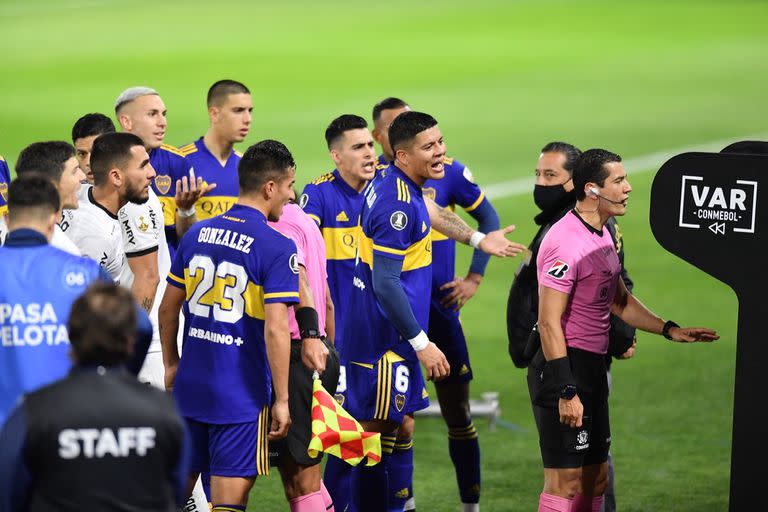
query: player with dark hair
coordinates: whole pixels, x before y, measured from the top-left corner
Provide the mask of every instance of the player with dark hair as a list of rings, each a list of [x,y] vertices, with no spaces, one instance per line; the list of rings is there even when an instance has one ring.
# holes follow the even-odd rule
[[[17,160],[16,167],[17,176],[26,175],[32,173],[43,175],[50,179],[59,192],[61,208],[73,209],[78,207],[78,199],[77,192],[84,175],[80,168],[72,146],[64,141],[35,142],[22,150]],[[81,255],[80,250],[64,234],[60,225],[55,225],[51,245],[72,254]]]
[[[242,154],[234,149],[234,145],[243,141],[248,134],[252,120],[253,106],[250,91],[242,83],[231,80],[220,80],[211,86],[207,95],[207,105],[210,124],[204,136],[180,148],[189,163],[193,166],[196,176],[205,183],[216,183],[216,195],[207,194],[199,198],[195,204],[197,219],[202,220],[225,213],[238,199],[238,177],[237,168]]]
[[[141,384],[121,367],[131,358],[136,330],[136,310],[129,292],[112,284],[92,284],[72,305],[68,324],[74,368],[65,378],[28,395],[7,421],[0,435],[0,510],[46,510],[69,511],[96,510],[150,510],[171,512],[183,503],[189,444],[184,425],[171,399],[167,394]]]
[[[465,511],[479,510],[481,481],[479,440],[470,414],[469,403],[470,382],[473,377],[465,336],[459,317],[459,311],[475,294],[483,279],[489,256],[476,248],[466,277],[455,277],[455,242],[433,227],[433,271],[428,335],[446,355],[453,371],[450,377],[436,384],[436,390],[443,418],[449,430],[448,437],[449,452],[454,466],[462,506]],[[493,206],[476,183],[470,170],[457,160],[446,156],[444,160],[445,178],[440,180],[427,180],[423,186],[424,195],[441,207],[453,210],[458,204],[478,222],[478,232],[489,232],[499,228],[499,218]],[[389,97],[376,104],[373,109],[374,130],[373,135],[382,148],[377,167],[382,170],[393,160],[394,154],[389,139],[388,130],[395,117],[411,109],[406,102],[398,98]],[[412,418],[407,418],[399,431],[393,458],[399,462],[393,472],[403,479],[398,488],[408,488],[409,498],[405,505],[405,511],[416,508],[412,493],[413,455],[412,449],[414,425]]]
[[[168,285],[160,307],[161,337],[167,389],[172,389],[182,414],[187,420],[194,440],[189,488],[190,493],[200,472],[209,470],[211,475],[211,495],[214,511],[244,511],[255,477],[268,472],[267,440],[284,438],[291,423],[288,402],[288,375],[290,348],[288,307],[298,302],[298,264],[295,243],[266,224],[268,220],[278,220],[292,193],[295,163],[288,149],[278,141],[266,140],[248,148],[238,166],[240,198],[226,214],[196,223],[182,239],[168,277]],[[186,320],[184,327],[184,355],[179,359],[176,339],[179,326],[179,312],[183,306]],[[272,389],[275,396],[270,407]]]
[[[576,198],[576,206],[551,227],[541,244],[537,258],[539,290],[538,329],[542,345],[529,366],[528,385],[540,440],[540,447],[544,469],[544,487],[539,499],[539,512],[584,512],[600,510],[607,479],[607,458],[611,442],[605,355],[608,349],[611,311],[634,328],[662,335],[671,340],[681,342],[712,341],[719,338],[714,331],[704,328],[681,328],[672,321],[665,321],[650,311],[629,292],[620,277],[621,267],[614,243],[606,227],[609,218],[625,214],[631,188],[619,155],[600,149],[583,152],[576,163],[572,176]]]
[[[431,287],[431,225],[421,188],[426,179],[440,179],[444,176],[443,158],[446,150],[436,120],[427,114],[410,112],[399,117],[391,126],[389,135],[396,153],[396,160],[387,170],[385,177],[377,180],[366,190],[358,232],[358,258],[354,275],[354,285],[345,324],[345,338],[356,341],[342,346],[342,359],[347,366],[347,409],[369,431],[382,432],[382,461],[375,466],[355,468],[352,473],[351,498],[353,506],[360,510],[389,510],[394,489],[389,488],[388,470],[397,430],[404,416],[426,407],[429,402],[419,363],[424,365],[429,379],[440,380],[449,375],[450,368],[446,358],[426,334],[430,308],[422,293]]]
[[[112,133],[116,132],[114,124],[110,118],[100,113],[89,113],[79,118],[73,126],[71,135],[76,152],[76,156],[81,168],[85,174],[88,183],[93,185],[93,175],[90,168],[90,159],[93,143],[97,136],[107,133]]]

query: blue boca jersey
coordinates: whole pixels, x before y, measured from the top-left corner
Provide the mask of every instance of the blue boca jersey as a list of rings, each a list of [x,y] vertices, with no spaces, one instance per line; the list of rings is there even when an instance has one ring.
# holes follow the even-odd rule
[[[184,348],[174,386],[174,393],[182,415],[201,422],[225,424],[257,421],[261,410],[270,403],[271,381],[265,342],[265,305],[271,303],[298,303],[298,264],[294,242],[269,226],[264,215],[257,210],[243,205],[235,205],[224,215],[196,223],[182,238],[167,283],[186,290]],[[285,343],[291,342],[287,331]]]
[[[347,316],[344,352],[341,357],[346,361],[370,364],[376,361],[390,349],[405,358],[416,360],[416,355],[408,340],[403,339],[383,311],[374,292],[372,275],[374,254],[402,261],[401,284],[417,322],[423,330],[427,331],[429,316],[429,301],[426,295],[430,289],[432,277],[431,265],[432,261],[431,230],[429,217],[420,188],[398,168],[392,164],[383,175],[379,174],[366,190],[358,231],[358,255]]]
[[[8,193],[8,188],[11,181],[8,165],[4,158],[0,154],[0,216],[7,214],[8,209],[7,205]]]
[[[434,201],[440,206],[454,211],[457,205],[470,212],[477,208],[485,199],[485,195],[474,181],[470,170],[456,159],[445,157],[444,162],[445,175],[443,179],[437,180],[427,180],[422,187],[423,194]],[[436,230],[432,230],[433,261],[432,266],[432,291],[433,305],[441,310],[446,310],[440,304],[439,299],[447,293],[439,290],[441,286],[453,280],[455,276],[455,241]],[[382,154],[379,159],[377,168],[383,168],[385,160]],[[451,309],[446,311],[458,314]]]
[[[216,188],[212,191],[212,195],[205,194],[195,204],[196,213],[198,220],[205,220],[225,213],[236,203],[239,196],[238,167],[242,154],[237,151],[232,151],[223,167],[219,161],[208,149],[205,145],[202,136],[194,142],[180,148],[188,162],[194,170],[195,176],[203,179],[206,184],[215,182]]]
[[[184,176],[189,177],[189,171],[191,167],[181,151],[175,147],[164,143],[161,147],[153,149],[149,152],[150,162],[156,172],[156,176],[152,183],[152,187],[161,203],[162,207],[167,241],[172,258],[178,243],[178,238],[175,228],[175,214],[176,210],[175,197],[176,181]]]
[[[112,282],[95,261],[70,254],[46,244],[42,235],[36,234],[41,239],[33,245],[15,246],[15,237],[23,231],[29,231],[33,239],[37,238],[32,230],[17,230],[8,236],[8,245],[0,247],[0,260],[6,270],[0,290],[0,426],[22,394],[39,388],[65,376],[71,366],[69,337],[66,325],[72,304],[77,297],[82,294],[90,283],[100,278]]]
[[[299,204],[304,210],[320,227],[326,248],[328,282],[332,300],[336,311],[336,348],[340,353],[344,344],[344,322],[348,314],[355,263],[357,226],[364,196],[350,187],[342,178],[337,169],[318,178],[306,186],[299,200]]]

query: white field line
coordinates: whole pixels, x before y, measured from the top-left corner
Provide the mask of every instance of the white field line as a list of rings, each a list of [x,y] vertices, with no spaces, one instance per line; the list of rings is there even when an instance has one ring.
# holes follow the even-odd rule
[[[737,138],[724,139],[701,144],[660,151],[622,160],[629,175],[641,173],[658,170],[662,164],[675,155],[688,152],[717,152],[733,142],[744,140],[768,140],[768,133],[764,132]],[[534,177],[528,177],[482,186],[482,188],[489,199],[501,199],[513,196],[531,193],[534,183]]]

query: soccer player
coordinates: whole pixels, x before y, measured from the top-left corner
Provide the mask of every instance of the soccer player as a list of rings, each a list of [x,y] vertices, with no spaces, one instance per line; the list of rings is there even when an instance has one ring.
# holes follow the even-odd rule
[[[93,185],[93,175],[90,166],[90,157],[94,140],[100,135],[107,133],[112,133],[116,132],[114,124],[111,119],[104,115],[99,113],[89,113],[79,118],[73,125],[71,137],[76,151],[76,156],[81,168],[86,176],[87,183]]]
[[[715,331],[704,328],[681,328],[670,320],[665,321],[650,311],[629,292],[620,277],[621,267],[615,245],[605,225],[611,217],[624,215],[631,190],[620,156],[601,149],[591,149],[581,154],[574,168],[572,178],[576,196],[576,206],[553,226],[545,236],[536,259],[539,288],[538,330],[542,345],[529,366],[528,381],[544,469],[544,488],[539,501],[539,512],[596,511],[600,509],[607,478],[607,457],[611,442],[605,357],[608,347],[611,311],[634,328],[665,336],[669,340],[681,342],[710,341],[719,339]]]
[[[217,194],[201,196],[195,204],[197,219],[202,220],[225,213],[238,199],[238,182],[237,167],[242,154],[234,149],[234,144],[242,142],[248,134],[252,120],[253,105],[250,92],[244,84],[231,80],[220,80],[211,86],[207,95],[207,102],[210,125],[204,136],[193,142],[180,148],[195,171],[195,175],[205,183],[216,183]]]
[[[321,479],[321,453],[316,457],[308,457],[307,450],[311,439],[313,371],[319,372],[324,388],[333,390],[337,387],[339,372],[338,354],[327,337],[333,335],[333,316],[328,325],[326,313],[334,309],[326,307],[330,297],[327,283],[325,246],[321,233],[316,229],[314,221],[296,204],[292,202],[285,206],[279,220],[269,224],[296,243],[299,268],[299,303],[289,311],[291,342],[291,356],[289,372],[289,407],[292,421],[286,439],[270,444],[270,455],[276,452],[277,465],[281,475],[286,495],[292,512],[326,511],[333,508],[333,502]]]
[[[15,410],[0,434],[0,511],[39,510],[74,511],[97,510],[138,510],[171,511],[183,503],[189,447],[189,439],[172,399],[167,394],[140,384],[120,366],[130,359],[135,331],[136,311],[129,293],[113,284],[102,283],[91,286],[73,303],[67,325],[71,338],[71,349],[75,367],[65,378],[27,396],[21,406]]]
[[[70,349],[66,321],[73,301],[94,279],[108,279],[95,262],[68,253],[49,245],[54,232],[60,209],[60,195],[49,178],[39,174],[22,174],[13,181],[8,189],[9,223],[10,232],[4,246],[0,248],[0,260],[6,270],[0,288],[0,343],[2,347],[0,358],[0,425],[4,422],[8,414],[22,393],[34,390],[64,376],[70,367],[68,353]]]
[[[433,228],[433,272],[428,335],[446,355],[453,371],[449,377],[435,384],[442,415],[449,430],[449,451],[455,470],[463,511],[468,512],[479,510],[480,488],[480,454],[478,436],[470,415],[469,402],[469,384],[473,376],[468,353],[467,344],[459,318],[459,310],[473,297],[482,281],[489,256],[480,250],[475,250],[468,272],[464,278],[455,277],[455,242]],[[446,156],[444,160],[445,178],[440,180],[429,180],[423,184],[423,193],[440,206],[453,210],[458,204],[478,221],[478,232],[489,232],[499,228],[499,219],[494,207],[475,183],[471,171],[457,160]],[[382,149],[377,168],[384,169],[395,158],[388,139],[388,129],[394,119],[403,112],[411,110],[408,104],[401,99],[389,97],[373,106],[374,137]],[[405,510],[415,509],[412,490],[413,457],[412,453],[413,419],[408,417],[399,431],[393,458],[400,463],[397,472],[402,479],[402,486],[408,489],[408,501],[405,505]]]
[[[2,155],[0,155],[0,245],[4,244],[5,237],[7,234],[7,226],[5,218],[8,210],[7,204],[8,192],[8,188],[10,181],[10,172],[7,163]]]
[[[358,233],[358,259],[355,269],[354,286],[344,329],[349,337],[354,333],[355,343],[344,343],[341,359],[347,364],[347,409],[367,430],[382,432],[382,461],[375,466],[354,468],[352,475],[352,503],[358,510],[388,510],[391,505],[391,494],[397,490],[389,488],[388,468],[397,430],[405,415],[427,407],[429,402],[419,363],[424,365],[429,379],[441,380],[450,374],[450,367],[444,355],[426,335],[430,308],[422,293],[431,287],[431,224],[420,186],[428,179],[441,179],[444,174],[445,145],[435,119],[425,113],[409,112],[401,115],[392,124],[389,135],[396,154],[395,162],[387,169],[386,176],[366,189]]]
[[[541,210],[533,220],[540,227],[529,247],[529,251],[516,273],[509,295],[507,307],[507,326],[510,354],[517,367],[527,367],[533,354],[526,352],[527,343],[538,315],[538,283],[535,263],[542,240],[551,227],[575,206],[576,196],[572,179],[573,170],[581,151],[572,145],[564,142],[550,142],[542,148],[535,170],[536,181],[533,193],[534,203]],[[610,373],[611,358],[626,359],[633,357],[636,343],[635,329],[611,314],[608,351],[606,363]],[[633,284],[624,265],[624,245],[622,235],[615,218],[610,218],[605,225],[612,238],[621,264],[621,276],[628,290],[632,292]],[[609,452],[608,461],[609,479],[601,512],[612,512],[616,510],[613,488],[613,470],[612,459]],[[608,379],[609,389],[612,381],[609,374]]]
[[[65,210],[61,224],[62,228],[83,254],[97,261],[112,277],[115,281],[130,287],[133,277],[126,256],[122,230],[118,217],[119,210],[129,202],[146,203],[149,199],[149,188],[155,173],[141,139],[130,133],[108,133],[94,140],[90,162],[95,184],[86,189],[77,209]],[[134,294],[139,302],[147,311],[151,310],[151,302],[154,298],[154,292],[142,292],[140,287]],[[152,221],[147,217],[147,223]]]
[[[238,165],[240,200],[226,214],[196,223],[183,238],[174,260],[160,309],[161,336],[167,388],[172,389],[182,414],[189,424],[193,439],[190,485],[194,483],[200,472],[210,470],[213,511],[245,510],[249,492],[257,475],[268,472],[267,440],[284,438],[291,423],[288,402],[288,375],[290,348],[288,307],[298,302],[298,261],[295,243],[266,224],[278,219],[291,195],[295,165],[288,148],[276,141],[267,140],[250,147]],[[179,358],[176,341],[181,307],[186,317],[183,357]],[[270,410],[270,395],[273,388],[275,397]],[[271,429],[268,419],[271,411]]]
[[[155,90],[147,87],[131,87],[120,94],[115,103],[115,112],[122,131],[134,134],[141,138],[150,157],[150,161],[157,174],[152,184],[153,189],[162,204],[166,231],[166,236],[172,257],[180,237],[196,221],[194,205],[201,195],[215,188],[215,184],[203,184],[202,178],[195,179],[194,172],[181,151],[173,146],[164,143],[167,126],[167,111],[163,100]]]
[[[329,286],[336,311],[336,348],[343,353],[344,318],[348,318],[348,306],[352,296],[352,288],[356,249],[356,233],[359,214],[364,199],[362,191],[375,175],[375,155],[373,138],[364,119],[355,115],[345,114],[333,120],[327,128],[325,135],[330,153],[336,167],[334,171],[318,178],[306,186],[299,202],[304,209],[318,224],[325,240],[328,263]],[[431,223],[452,238],[467,243],[474,239],[477,246],[489,254],[504,255],[514,255],[523,247],[508,241],[502,236],[510,229],[496,231],[483,238],[481,232],[475,232],[451,211],[439,207],[429,199],[425,199]],[[349,465],[334,458],[329,458],[326,464],[325,479],[336,506],[343,509],[348,500],[348,476],[351,470]],[[336,399],[343,404],[347,388],[343,358]],[[408,441],[402,443],[397,458],[410,458],[412,467],[412,453]],[[399,472],[407,475],[412,474],[412,469]]]

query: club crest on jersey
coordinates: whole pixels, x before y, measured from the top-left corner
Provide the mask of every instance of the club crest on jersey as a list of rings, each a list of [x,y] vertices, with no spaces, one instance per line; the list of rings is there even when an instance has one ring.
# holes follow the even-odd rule
[[[408,224],[408,220],[407,215],[401,211],[397,211],[391,214],[390,223],[393,228],[398,231],[402,231]]]
[[[422,189],[423,195],[434,201],[436,197],[436,190],[431,187],[427,187]]]
[[[171,187],[172,181],[169,175],[157,175],[155,179],[155,186],[162,195],[167,194]]]
[[[562,279],[566,274],[570,268],[569,264],[563,261],[558,259],[546,273],[556,279]]]
[[[405,396],[401,394],[397,394],[395,397],[395,405],[398,411],[402,412],[403,409],[405,404]]]
[[[8,196],[8,184],[6,183],[0,183],[0,196],[2,196],[2,199],[7,202]]]
[[[305,193],[300,196],[298,203],[301,208],[304,209],[307,204],[309,199],[308,195]]]
[[[345,399],[345,395],[341,393],[336,393],[334,396],[334,398],[339,405],[342,406],[344,405]]]
[[[289,261],[289,265],[291,270],[294,274],[299,274],[299,269],[298,258],[296,253],[293,253],[290,257]]]

